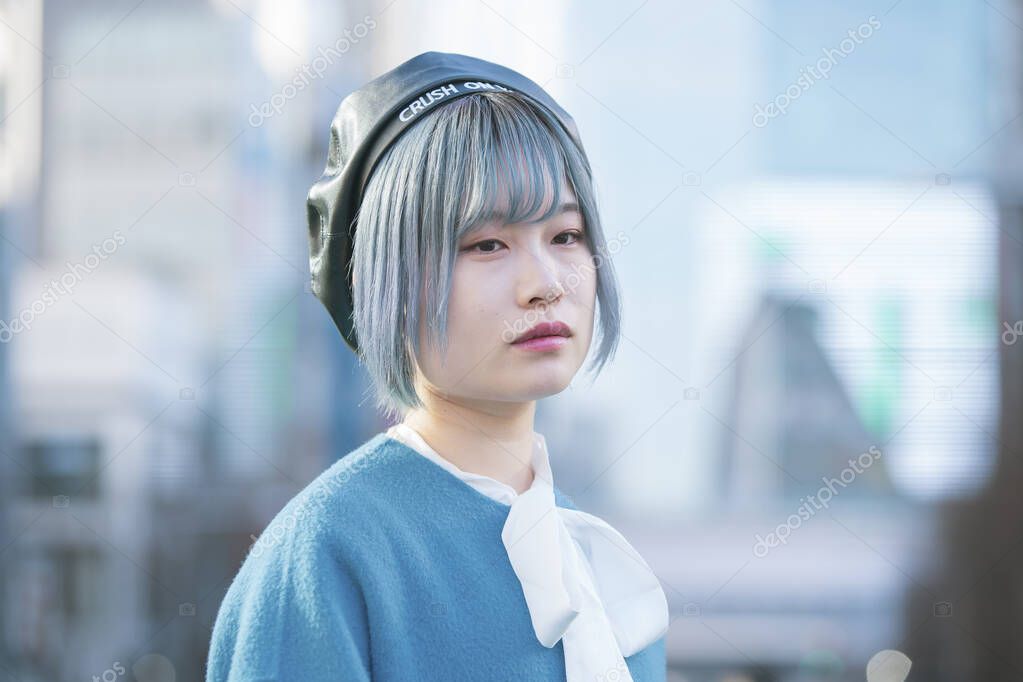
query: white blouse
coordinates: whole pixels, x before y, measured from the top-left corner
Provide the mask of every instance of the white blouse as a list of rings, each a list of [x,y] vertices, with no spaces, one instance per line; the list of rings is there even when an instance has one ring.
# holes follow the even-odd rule
[[[577,682],[610,679],[633,681],[623,658],[643,649],[666,634],[669,621],[667,602],[661,585],[645,561],[620,533],[595,515],[555,506],[552,475],[545,438],[536,432],[531,462],[534,478],[530,488],[519,495],[511,486],[486,476],[464,471],[435,451],[416,430],[403,422],[388,428],[386,435],[409,446],[485,495],[511,507],[501,535],[510,561],[522,587],[536,635],[543,646],[552,647],[563,639],[567,682]]]

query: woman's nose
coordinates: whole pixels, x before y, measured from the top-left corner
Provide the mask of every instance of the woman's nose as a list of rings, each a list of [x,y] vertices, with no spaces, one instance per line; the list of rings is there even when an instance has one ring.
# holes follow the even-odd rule
[[[519,266],[518,289],[518,297],[521,305],[526,306],[534,304],[538,298],[542,301],[550,302],[560,297],[564,293],[560,273],[561,265],[555,257],[541,248],[534,248],[522,250]]]

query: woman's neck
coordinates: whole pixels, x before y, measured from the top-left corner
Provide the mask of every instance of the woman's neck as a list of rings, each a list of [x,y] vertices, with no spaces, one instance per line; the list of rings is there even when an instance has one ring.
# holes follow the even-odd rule
[[[520,409],[502,410],[500,414],[446,401],[409,411],[402,421],[417,431],[437,453],[464,471],[492,478],[508,485],[521,494],[531,486],[533,479],[531,462],[535,443],[534,425],[535,401],[522,404]]]

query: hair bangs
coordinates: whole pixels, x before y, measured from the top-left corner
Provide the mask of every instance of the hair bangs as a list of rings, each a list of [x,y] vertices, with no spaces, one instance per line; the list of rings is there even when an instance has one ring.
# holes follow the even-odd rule
[[[568,179],[567,162],[558,139],[545,125],[537,125],[537,120],[524,102],[512,96],[497,94],[486,98],[464,98],[462,106],[466,109],[465,116],[454,116],[454,124],[466,127],[459,131],[468,142],[471,163],[462,168],[451,168],[449,177],[459,178],[459,207],[455,235],[456,239],[491,222],[506,224],[546,220],[552,217],[561,202],[562,181]]]

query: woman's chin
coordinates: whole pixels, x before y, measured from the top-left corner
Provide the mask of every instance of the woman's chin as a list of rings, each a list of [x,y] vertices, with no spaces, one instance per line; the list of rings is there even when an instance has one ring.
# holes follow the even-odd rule
[[[559,394],[569,386],[575,372],[553,372],[549,371],[544,373],[537,373],[536,376],[531,377],[525,372],[517,377],[515,382],[517,390],[513,391],[528,400],[537,400]]]

